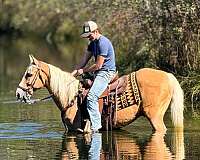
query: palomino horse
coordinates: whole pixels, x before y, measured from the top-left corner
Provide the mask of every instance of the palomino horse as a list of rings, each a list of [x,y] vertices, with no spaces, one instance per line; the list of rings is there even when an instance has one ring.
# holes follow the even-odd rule
[[[170,73],[153,69],[145,68],[134,72],[135,78],[136,79],[140,97],[141,97],[141,103],[132,103],[131,99],[132,101],[139,99],[134,96],[135,88],[132,92],[128,91],[122,93],[127,94],[125,97],[129,100],[124,104],[124,97],[121,97],[122,101],[121,109],[117,108],[114,118],[116,123],[111,127],[115,128],[119,128],[131,123],[140,116],[145,116],[150,122],[152,126],[155,131],[164,132],[166,131],[166,128],[163,119],[165,113],[169,105],[171,105],[171,113],[172,121],[176,129],[177,128],[183,128],[183,107],[184,109],[183,101],[184,97],[183,92],[177,79]],[[74,77],[69,73],[65,72],[58,68],[54,66],[38,60],[32,56],[28,56],[30,57],[30,64],[27,69],[16,91],[16,96],[20,99],[25,101],[32,95],[34,91],[43,87],[46,87],[51,95],[57,106],[60,109],[62,121],[66,129],[72,130],[76,130],[81,127],[81,107],[77,105],[78,97],[77,99],[77,94],[79,91],[79,80]],[[131,87],[127,83],[126,90]],[[133,84],[133,80],[129,79],[130,84]],[[120,80],[124,80],[124,76],[118,79]],[[125,77],[125,80],[123,84],[127,82]],[[104,125],[103,121],[101,125]],[[102,121],[104,120],[102,117]]]

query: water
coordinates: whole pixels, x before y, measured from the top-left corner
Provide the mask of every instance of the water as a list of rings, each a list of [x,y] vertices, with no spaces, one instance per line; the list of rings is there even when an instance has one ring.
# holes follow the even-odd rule
[[[165,120],[168,130],[166,135],[152,134],[152,128],[146,119],[140,118],[130,125],[121,130],[110,132],[103,132],[90,135],[65,134],[60,117],[60,113],[55,104],[50,100],[29,105],[15,102],[15,90],[22,75],[28,63],[28,53],[24,55],[28,49],[36,52],[35,56],[39,57],[45,61],[70,71],[78,60],[77,50],[69,49],[62,49],[70,52],[58,54],[55,50],[50,49],[44,42],[32,39],[17,39],[5,42],[1,38],[0,55],[0,160],[31,160],[72,159],[100,159],[105,160],[146,159],[158,160],[171,159],[182,159],[195,160],[200,159],[200,124],[200,120],[194,120],[185,111],[185,128],[184,132],[175,132],[171,124],[171,120],[168,113],[165,117]],[[44,89],[35,93],[34,98],[42,98],[48,95],[47,91]],[[10,44],[11,48],[7,45]]]

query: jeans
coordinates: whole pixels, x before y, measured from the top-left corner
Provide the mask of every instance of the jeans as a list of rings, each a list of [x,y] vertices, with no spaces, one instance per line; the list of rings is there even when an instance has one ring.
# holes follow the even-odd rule
[[[115,73],[115,71],[98,71],[98,73],[96,75],[95,79],[91,88],[89,91],[87,98],[87,109],[89,113],[90,118],[92,126],[91,127],[92,130],[96,131],[102,127],[101,124],[101,115],[99,111],[98,99],[105,90],[107,87],[109,83],[112,79]]]

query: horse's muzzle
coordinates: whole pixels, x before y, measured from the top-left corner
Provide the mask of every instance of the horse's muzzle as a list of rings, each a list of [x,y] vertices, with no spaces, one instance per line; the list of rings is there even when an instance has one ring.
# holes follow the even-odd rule
[[[20,100],[21,102],[28,103],[30,102],[31,95],[27,92],[21,89],[22,88],[17,88],[16,93],[17,100]]]

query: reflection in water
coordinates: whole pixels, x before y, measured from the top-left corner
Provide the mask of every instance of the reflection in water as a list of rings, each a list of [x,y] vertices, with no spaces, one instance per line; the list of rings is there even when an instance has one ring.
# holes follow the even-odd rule
[[[76,141],[76,137],[73,137],[73,136],[67,139],[66,135],[64,135],[63,138],[61,153],[61,159],[63,160],[74,159],[78,159],[78,149],[75,139]]]
[[[97,160],[99,159],[104,160],[117,159],[115,160],[126,159],[134,159],[138,160],[142,159],[149,160],[166,160],[175,159],[179,160],[184,159],[184,149],[183,132],[174,132],[174,141],[172,148],[176,149],[172,152],[176,155],[173,155],[169,148],[167,146],[164,139],[165,134],[154,133],[150,138],[150,139],[147,143],[145,140],[143,144],[137,144],[138,139],[133,137],[132,137],[130,133],[118,132],[103,132],[101,133],[96,133],[91,135],[91,137],[86,137],[81,135],[75,136],[64,136],[62,146],[61,152],[61,156],[63,160],[72,159],[92,159]],[[88,143],[88,139],[91,139],[90,143]]]
[[[96,160],[100,159],[100,154],[102,146],[102,133],[95,133],[91,135],[89,134],[83,135],[85,136],[80,135],[74,136],[64,135],[63,138],[61,154],[61,156],[60,156],[62,160],[75,159],[87,159]]]
[[[100,153],[102,146],[102,133],[94,133],[93,135],[92,133],[91,139],[91,143],[90,148],[88,153],[89,157],[88,158],[92,160],[95,160],[100,159]]]
[[[129,133],[123,131],[121,132],[110,132],[112,133],[107,132],[107,134],[104,134],[102,154],[101,160],[119,159],[141,159],[142,156],[140,150],[139,146],[136,142],[136,139],[132,137],[133,136]]]
[[[178,160],[180,160],[185,159],[185,155],[184,140],[184,132],[181,130],[177,130],[173,132],[172,147],[172,149],[175,155],[175,159]]]
[[[172,154],[169,149],[166,145],[164,139],[164,134],[154,133],[156,134],[153,134],[150,140],[145,148],[144,157],[144,159],[151,160],[168,160],[172,159]]]
[[[60,136],[60,134],[54,131],[43,131],[47,128],[50,128],[49,124],[47,124],[44,126],[43,124],[31,123],[0,123],[0,139],[19,139],[28,140],[44,138],[59,138]]]
[[[85,153],[83,152],[88,153],[89,149],[89,145],[88,145],[84,142],[84,138],[81,136],[73,136],[64,134],[63,137],[61,152],[62,153],[59,153],[58,157],[59,157],[58,159],[66,160],[71,159],[88,159],[88,158],[87,154],[83,154]]]

